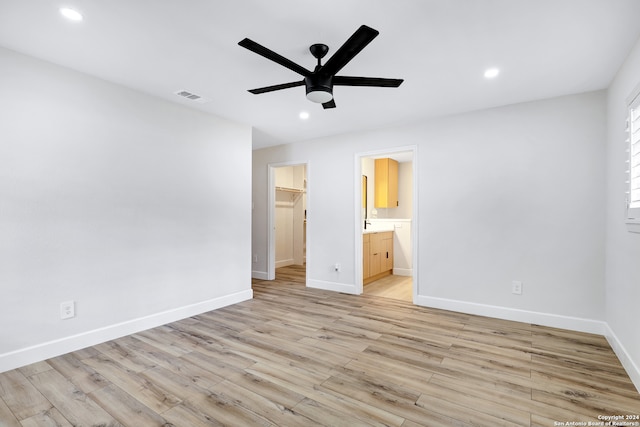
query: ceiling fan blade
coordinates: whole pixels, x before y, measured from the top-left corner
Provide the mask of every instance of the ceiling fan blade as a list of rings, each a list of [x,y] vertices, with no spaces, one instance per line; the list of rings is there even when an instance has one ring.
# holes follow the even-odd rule
[[[404,80],[402,79],[376,78],[368,77],[335,76],[333,79],[333,85],[350,86],[364,86],[387,87],[397,87],[401,85]]]
[[[241,40],[238,44],[243,47],[283,66],[293,71],[306,77],[312,74],[309,70],[280,55],[265,47],[247,38]]]
[[[378,31],[363,24],[333,55],[324,65],[320,70],[328,75],[334,75],[338,72],[375,38],[379,33]]]
[[[335,100],[333,98],[332,100],[322,104],[323,108],[325,109],[336,108]]]
[[[281,84],[275,85],[259,88],[248,90],[250,92],[254,94],[258,94],[275,91],[299,86],[304,86],[306,81],[302,80],[300,81]]]

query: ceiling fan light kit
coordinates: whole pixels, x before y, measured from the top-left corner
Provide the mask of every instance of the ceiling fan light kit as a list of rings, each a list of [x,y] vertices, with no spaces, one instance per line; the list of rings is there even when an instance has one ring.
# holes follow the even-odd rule
[[[311,87],[307,86],[307,92],[306,96],[309,101],[322,104],[330,101],[333,99],[333,95],[331,89],[326,87]]]
[[[309,77],[305,78],[306,94],[307,99],[315,103],[327,103],[333,99],[332,82],[332,76],[324,77],[326,76],[318,76],[314,78]]]
[[[332,94],[334,85],[350,86],[399,87],[403,79],[374,78],[370,77],[336,76],[336,74],[378,35],[378,31],[363,24],[329,59],[323,66],[321,61],[330,49],[324,44],[314,44],[310,46],[310,52],[317,60],[317,64],[313,72],[247,38],[237,43],[243,47],[285,67],[303,76],[304,80],[248,90],[254,94],[258,94],[305,85],[307,99],[313,102],[322,104],[324,109],[337,107]]]

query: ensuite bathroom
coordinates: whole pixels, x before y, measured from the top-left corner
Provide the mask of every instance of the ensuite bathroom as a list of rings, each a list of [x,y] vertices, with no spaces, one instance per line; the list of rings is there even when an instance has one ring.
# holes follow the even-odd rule
[[[362,182],[362,198],[361,221],[362,227],[363,293],[408,301],[413,301],[413,245],[412,238],[413,194],[413,151],[387,153],[378,156],[361,158]]]

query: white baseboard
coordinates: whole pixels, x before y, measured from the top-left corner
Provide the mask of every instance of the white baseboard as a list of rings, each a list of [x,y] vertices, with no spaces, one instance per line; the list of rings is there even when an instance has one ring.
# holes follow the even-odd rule
[[[284,267],[295,264],[294,261],[294,259],[289,259],[285,260],[275,261],[275,268],[279,268]]]
[[[333,282],[317,280],[307,280],[307,287],[333,291],[350,294],[358,294],[355,284],[348,284]]]
[[[253,270],[252,273],[251,277],[255,279],[264,280],[268,280],[268,272],[258,271]]]
[[[640,392],[640,369],[631,357],[613,331],[606,322],[588,319],[515,309],[460,301],[441,298],[417,296],[417,305],[465,313],[535,324],[552,327],[602,335],[606,338],[618,358],[638,391]]]
[[[459,312],[502,319],[534,324],[602,335],[606,334],[607,324],[603,321],[538,312],[488,305],[434,297],[428,297],[417,295],[417,305]]]
[[[152,328],[244,301],[253,299],[253,290],[247,290],[178,308],[158,313],[71,336],[2,354],[0,354],[0,373],[23,366],[84,348]]]
[[[640,369],[634,362],[624,347],[607,323],[605,336],[633,383],[638,391],[640,392]]]
[[[394,268],[393,270],[393,274],[396,275],[401,276],[405,276],[409,277],[413,276],[413,269]]]

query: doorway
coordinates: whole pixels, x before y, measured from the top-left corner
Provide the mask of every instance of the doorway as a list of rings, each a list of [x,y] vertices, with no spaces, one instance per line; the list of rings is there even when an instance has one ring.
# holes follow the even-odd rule
[[[383,296],[415,303],[418,295],[417,241],[418,231],[417,217],[418,204],[417,189],[418,175],[416,146],[410,146],[356,154],[356,231],[355,236],[356,258],[356,284],[360,293]],[[385,186],[398,189],[392,207],[389,200],[383,201],[389,188],[382,190]],[[380,250],[382,260],[377,260]]]
[[[295,163],[269,164],[269,234],[268,238],[269,244],[267,272],[268,280],[274,280],[276,276],[276,269],[284,267],[295,266],[300,274],[303,271],[306,279],[307,241],[307,235],[306,231],[308,202],[308,184],[307,179],[308,163]]]

